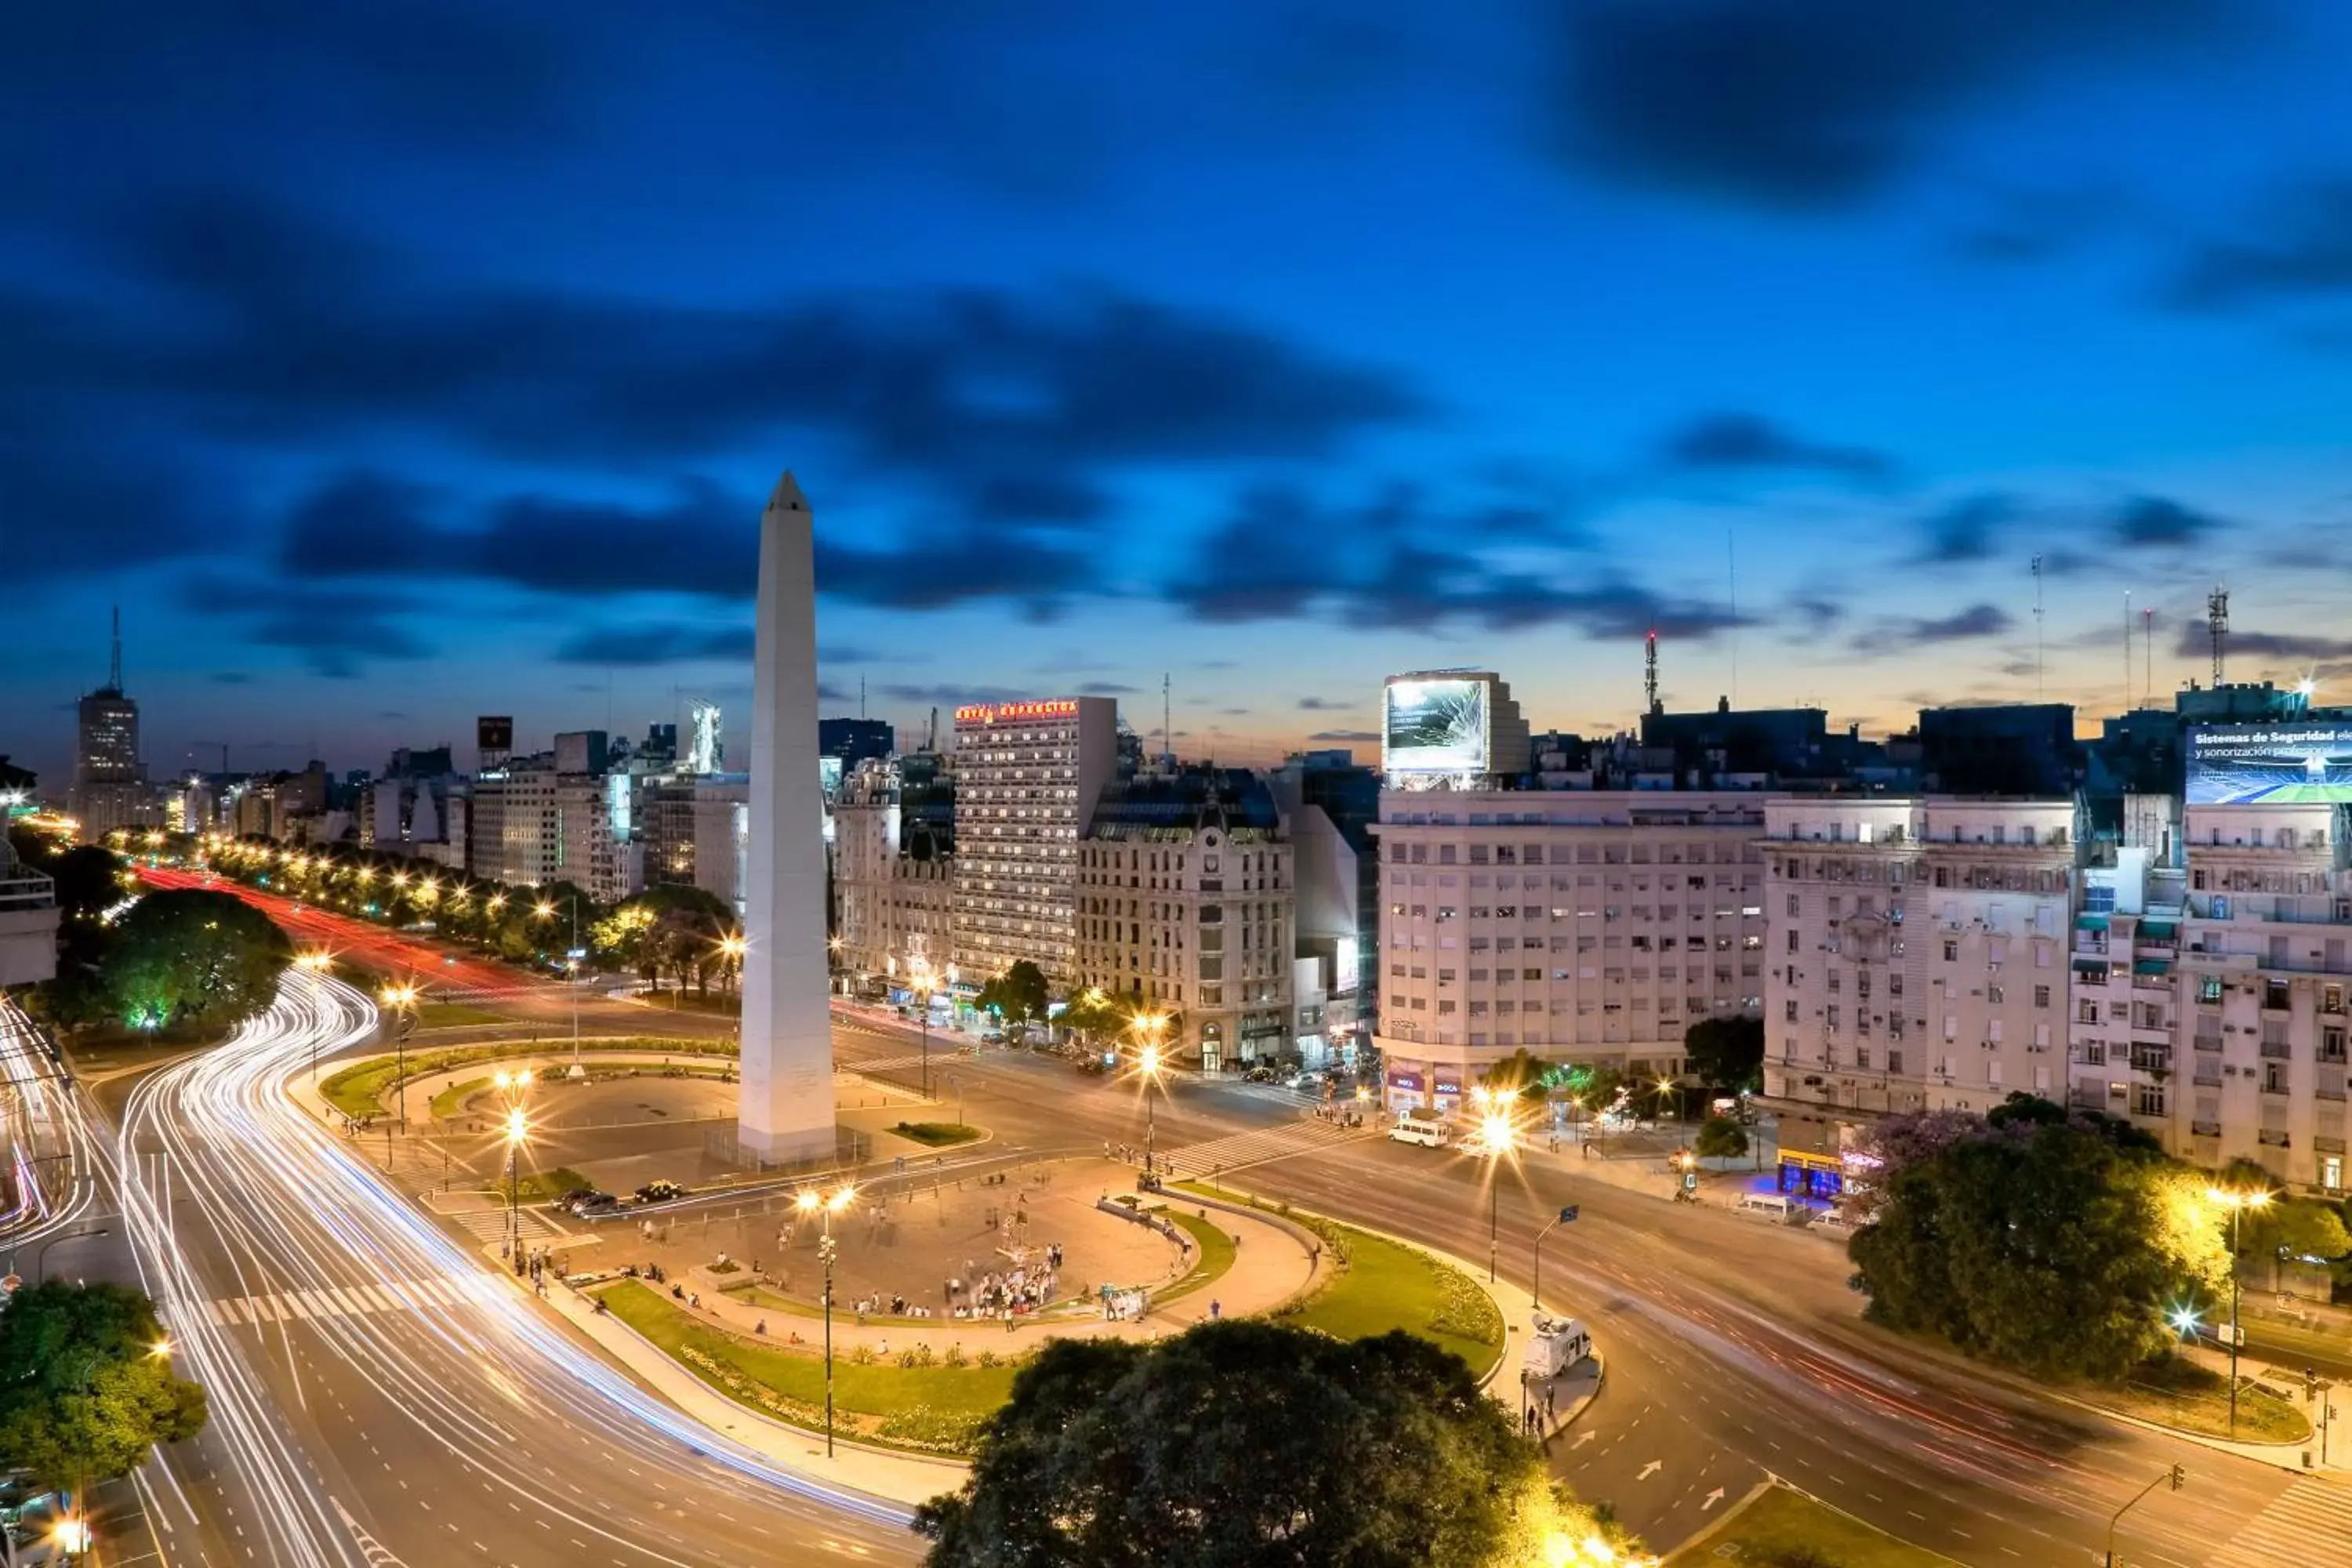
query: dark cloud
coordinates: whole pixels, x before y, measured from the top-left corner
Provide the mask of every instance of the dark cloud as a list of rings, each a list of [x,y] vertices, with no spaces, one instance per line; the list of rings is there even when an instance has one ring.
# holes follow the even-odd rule
[[[1801,594],[1792,596],[1788,602],[1789,612],[1807,635],[1816,637],[1826,633],[1845,618],[1847,612],[1844,606],[1827,597]]]
[[[1104,680],[1092,680],[1082,684],[1077,689],[1081,695],[1131,695],[1137,693],[1139,689],[1131,685]]]
[[[1979,603],[1941,618],[1885,617],[1871,629],[1855,636],[1849,644],[1854,651],[1871,655],[1883,655],[1941,644],[1998,636],[2011,628],[2012,619],[2005,611],[1989,603]]]
[[[15,430],[0,451],[0,558],[9,577],[25,584],[121,573],[130,567],[175,562],[220,552],[236,541],[243,520],[215,477],[157,454],[81,446],[71,432],[37,428]],[[0,408],[14,410],[15,401],[6,393],[12,351],[0,342]]]
[[[1346,710],[1357,705],[1351,703],[1329,700],[1315,696],[1299,699],[1297,705],[1299,710],[1312,711]]]
[[[820,701],[845,703],[855,700],[856,695],[832,683],[820,681],[816,689],[816,695]]]
[[[405,711],[395,710],[381,710],[374,715],[378,720],[390,721],[404,721],[410,717]]]
[[[817,654],[820,663],[861,664],[909,664],[929,662],[930,656],[923,653],[881,649],[860,645],[836,644],[818,646]]]
[[[971,513],[984,521],[1014,525],[1077,526],[1092,524],[1105,518],[1111,510],[1111,497],[1096,484],[1066,476],[998,476],[980,480],[970,493]]]
[[[891,545],[852,547],[817,540],[815,569],[819,592],[849,601],[889,609],[923,610],[988,599],[1005,599],[1024,605],[1032,619],[1049,619],[1070,595],[1100,587],[1099,567],[1081,550],[1036,542],[1019,532],[974,527],[953,531],[934,528]]]
[[[1895,464],[1885,454],[1866,448],[1806,441],[1760,416],[1737,411],[1711,414],[1694,420],[1668,437],[1661,446],[1661,458],[1668,467],[1687,472],[1726,472],[1757,470],[1800,470],[1864,483],[1882,482],[1894,475]]]
[[[1916,0],[1893,8],[1869,0],[1587,0],[1559,5],[1559,58],[1549,92],[1553,150],[1601,175],[1783,208],[1824,210],[1869,198],[1922,157],[1938,127],[1963,110],[2076,59],[2108,66],[2126,51],[2210,34],[2237,10],[2220,0]]]
[[[1919,527],[1925,537],[1916,560],[1936,563],[1953,563],[1988,559],[1998,552],[2003,532],[2021,517],[2023,510],[2014,498],[1996,491],[1968,495],[1937,509],[1919,521]]]
[[[638,667],[686,662],[749,660],[753,655],[753,628],[748,626],[712,626],[692,623],[650,623],[638,625],[593,627],[575,634],[558,646],[553,657],[561,663]]]
[[[1377,732],[1356,730],[1331,730],[1312,733],[1307,738],[1310,742],[1358,743],[1377,743],[1381,738]]]
[[[2175,548],[2192,544],[2228,526],[2222,520],[2162,497],[2142,496],[2131,499],[2119,509],[2114,520],[2115,542],[2125,548]]]
[[[2291,634],[2273,634],[2231,630],[2225,635],[2224,649],[2227,655],[2307,661],[2317,661],[2352,658],[2352,639]],[[2209,658],[2212,648],[2208,624],[2201,619],[2180,621],[2174,650],[2176,657],[2201,660]]]
[[[2173,309],[2196,312],[2225,312],[2284,302],[2327,299],[2352,291],[2352,176],[2342,176],[2277,198],[2246,237],[2205,240],[2191,247],[2177,262],[2162,296]]]
[[[201,574],[183,581],[177,594],[182,605],[194,612],[241,623],[241,635],[251,643],[299,651],[315,673],[333,679],[356,679],[369,659],[410,660],[429,657],[434,648],[395,618],[419,608],[413,599],[365,591],[311,587],[295,588],[271,582]]]
[[[241,686],[251,684],[253,678],[248,672],[231,670],[215,672],[210,678],[215,684]]]

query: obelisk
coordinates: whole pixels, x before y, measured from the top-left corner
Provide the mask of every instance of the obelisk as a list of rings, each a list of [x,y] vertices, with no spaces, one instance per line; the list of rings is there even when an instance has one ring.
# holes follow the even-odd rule
[[[762,514],[759,548],[748,834],[739,1140],[743,1153],[767,1163],[833,1161],[836,1144],[828,1017],[824,868],[817,727],[813,521],[809,506],[790,470],[778,480]]]

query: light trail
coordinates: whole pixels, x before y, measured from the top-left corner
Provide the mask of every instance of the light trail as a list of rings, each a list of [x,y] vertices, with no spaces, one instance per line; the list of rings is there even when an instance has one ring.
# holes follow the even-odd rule
[[[126,1221],[182,1359],[211,1394],[215,1426],[263,1513],[276,1561],[304,1568],[384,1562],[382,1542],[356,1543],[340,1500],[321,1496],[317,1471],[289,1441],[261,1366],[293,1375],[292,1329],[305,1329],[418,1429],[430,1454],[533,1510],[678,1568],[718,1560],[633,1514],[595,1513],[518,1458],[521,1447],[567,1428],[593,1447],[580,1459],[588,1474],[624,1465],[709,1489],[747,1507],[786,1505],[814,1526],[819,1510],[896,1531],[909,1519],[904,1509],[790,1470],[646,1393],[545,1317],[536,1305],[410,1205],[341,1139],[300,1111],[283,1086],[310,1060],[374,1040],[376,1008],[359,991],[326,976],[288,971],[276,1005],[226,1045],[152,1075],[133,1091],[117,1143]],[[271,1324],[257,1355],[251,1331],[224,1327],[207,1307],[223,1296],[328,1292],[327,1300],[358,1300],[369,1289],[407,1310],[323,1313],[298,1325]],[[209,1287],[190,1261],[194,1251],[228,1258],[238,1279],[234,1290]],[[173,1212],[200,1216],[223,1245],[194,1248],[173,1232]],[[457,1284],[467,1304],[439,1308],[421,1288],[427,1281]]]
[[[34,1023],[12,1000],[0,997],[0,1120],[12,1144],[11,1176],[14,1202],[0,1216],[0,1246],[11,1254],[76,1227],[92,1214],[102,1195],[104,1145],[86,1098],[58,1067]]]

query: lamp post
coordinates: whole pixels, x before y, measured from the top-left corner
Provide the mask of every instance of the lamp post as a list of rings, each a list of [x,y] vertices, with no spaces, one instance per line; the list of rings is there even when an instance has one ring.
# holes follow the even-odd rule
[[[380,994],[383,1001],[394,1008],[396,1060],[395,1072],[399,1130],[404,1135],[406,1131],[404,1053],[408,1011],[417,999],[418,989],[412,982],[388,985]],[[387,1171],[392,1163],[392,1131],[387,1126]]]
[[[1541,1271],[1541,1247],[1545,1238],[1560,1225],[1574,1222],[1580,1215],[1580,1205],[1570,1205],[1559,1208],[1554,1220],[1547,1224],[1538,1234],[1535,1239],[1533,1252],[1533,1289],[1531,1295],[1536,1312],[1539,1317],[1542,1312],[1540,1291]]]
[[[295,961],[297,966],[315,973],[324,973],[331,965],[331,956],[323,950],[310,950],[299,955]],[[317,1082],[318,1046],[320,1031],[312,1030],[310,1044],[310,1079],[314,1088]]]
[[[1517,1125],[1503,1107],[1506,1100],[1480,1085],[1472,1091],[1475,1101],[1483,1109],[1476,1140],[1480,1155],[1488,1162],[1487,1182],[1489,1195],[1490,1239],[1489,1283],[1498,1279],[1499,1232],[1498,1218],[1499,1173],[1501,1162],[1516,1145]]]
[[[845,1185],[830,1194],[821,1195],[813,1189],[801,1192],[794,1202],[799,1213],[820,1215],[824,1230],[818,1246],[824,1272],[823,1298],[826,1454],[829,1458],[834,1456],[835,1400],[832,1336],[834,1268],[836,1256],[836,1246],[830,1230],[832,1215],[846,1209],[854,1199],[855,1188]]]
[[[521,1145],[527,1141],[530,1124],[522,1099],[533,1078],[529,1068],[510,1074],[501,1071],[495,1075],[494,1083],[506,1100],[507,1108],[502,1128],[507,1148],[508,1226],[502,1251],[503,1257],[515,1258],[520,1255],[519,1213],[519,1155]]]
[[[2241,1288],[2238,1266],[2240,1220],[2246,1207],[2262,1208],[2268,1205],[2273,1194],[2267,1190],[2251,1192],[2216,1187],[2208,1189],[2208,1198],[2229,1208],[2231,1215],[2231,1310],[2229,1327],[2230,1349],[2230,1393],[2229,1414],[2230,1436],[2234,1439],[2239,1396],[2238,1379],[2239,1348],[2243,1337],[2241,1312]]]
[[[921,1036],[921,1091],[927,1100],[929,1094],[929,1023],[934,988],[933,972],[927,958],[919,954],[910,960],[910,978],[912,988],[919,999]]]
[[[1149,1177],[1156,1169],[1156,1108],[1151,1090],[1159,1084],[1162,1063],[1157,1044],[1147,1044],[1139,1054],[1139,1071],[1144,1082],[1144,1096],[1147,1112],[1147,1149],[1145,1173]]]
[[[100,1237],[110,1234],[110,1227],[98,1226],[75,1230],[67,1230],[43,1239],[32,1250],[36,1262],[36,1284],[46,1282],[46,1261],[48,1248],[59,1241]],[[14,1272],[13,1248],[9,1271]]]

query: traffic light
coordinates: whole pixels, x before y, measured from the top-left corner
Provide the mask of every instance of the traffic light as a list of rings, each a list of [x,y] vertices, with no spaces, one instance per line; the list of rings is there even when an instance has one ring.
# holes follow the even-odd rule
[[[2169,1476],[2170,1489],[2176,1492],[2181,1489],[2185,1481],[2185,1470],[2182,1465],[2177,1463],[2171,1467]]]

